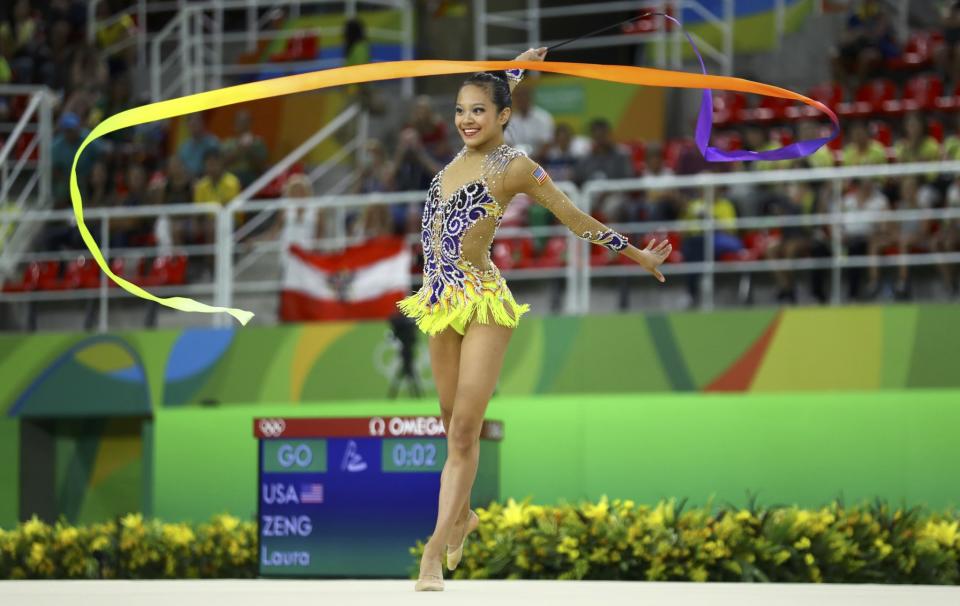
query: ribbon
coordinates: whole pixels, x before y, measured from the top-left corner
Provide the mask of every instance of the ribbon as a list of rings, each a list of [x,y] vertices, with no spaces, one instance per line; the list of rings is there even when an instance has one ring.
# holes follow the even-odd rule
[[[839,122],[835,114],[820,102],[783,88],[733,77],[706,75],[702,57],[696,52],[705,73],[699,74],[630,66],[536,61],[466,61],[420,60],[374,63],[318,71],[237,85],[158,102],[130,109],[109,117],[95,127],[83,141],[74,158],[69,182],[72,205],[81,236],[101,270],[123,289],[134,295],[181,311],[211,313],[226,312],[245,326],[254,314],[246,310],[208,305],[185,297],[158,297],[112,272],[84,221],[82,202],[77,180],[76,167],[83,150],[95,140],[117,130],[155,121],[244,102],[350,84],[404,78],[490,71],[518,68],[628,84],[664,87],[704,89],[696,130],[697,145],[708,161],[766,160],[796,159],[812,153],[839,133]],[[795,100],[817,108],[829,117],[833,124],[833,132],[830,137],[797,142],[782,148],[760,152],[744,151],[725,151],[709,146],[712,118],[712,89],[737,91]]]

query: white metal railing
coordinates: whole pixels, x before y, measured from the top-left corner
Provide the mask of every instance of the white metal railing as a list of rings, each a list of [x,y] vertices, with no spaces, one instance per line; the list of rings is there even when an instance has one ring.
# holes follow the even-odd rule
[[[29,98],[25,110],[17,122],[4,131],[0,138],[4,142],[0,147],[0,208],[6,208],[8,214],[6,219],[0,217],[0,279],[10,270],[16,255],[29,238],[29,233],[19,229],[14,229],[14,222],[9,219],[24,210],[28,204],[32,208],[45,208],[51,204],[51,156],[53,132],[53,106],[57,99],[49,89],[42,87],[15,85],[0,85],[0,96],[25,96]]]
[[[318,34],[322,37],[341,35],[342,27],[285,29],[280,31],[264,30],[271,10],[282,6],[290,9],[290,18],[297,19],[303,7],[339,7],[345,17],[356,15],[358,4],[378,8],[399,10],[401,17],[400,29],[367,28],[368,38],[400,43],[402,60],[413,59],[413,6],[411,0],[301,0],[297,2],[270,0],[206,0],[202,2],[182,4],[178,13],[150,42],[150,88],[153,101],[200,92],[220,87],[227,77],[255,77],[275,71],[292,72],[330,68],[342,65],[342,60],[311,59],[303,61],[246,64],[230,61],[228,48],[255,50],[258,43],[305,33]],[[233,16],[239,16],[244,25],[242,30],[226,31],[225,26]],[[410,96],[413,92],[413,80],[408,78],[401,83],[403,95]]]
[[[613,0],[583,3],[559,7],[541,7],[541,0],[525,0],[526,7],[503,11],[489,12],[487,0],[473,0],[475,51],[475,59],[511,59],[521,51],[515,44],[492,44],[490,29],[494,27],[526,33],[526,45],[530,47],[551,46],[563,40],[542,40],[542,20],[583,15],[609,14],[612,22],[626,11],[648,11],[665,12],[669,9],[672,16],[683,24],[686,12],[691,11],[703,18],[704,22],[716,28],[720,32],[721,42],[719,49],[696,34],[690,33],[704,57],[716,61],[722,74],[730,75],[733,71],[734,49],[733,45],[734,11],[734,0],[723,0],[723,12],[718,16],[696,0]],[[671,28],[662,16],[655,16],[656,31],[627,34],[617,32],[587,37],[566,45],[565,49],[586,48],[598,48],[636,43],[653,44],[655,66],[661,68],[671,67],[678,70],[683,67],[682,49],[687,40],[677,27]]]
[[[588,182],[581,190],[568,183],[557,184],[584,212],[589,212],[595,197],[602,193],[684,189],[701,190],[706,207],[705,219],[608,224],[624,234],[654,234],[670,231],[702,230],[704,241],[704,261],[673,263],[661,267],[667,277],[701,273],[702,309],[714,308],[714,279],[717,274],[751,274],[775,271],[826,270],[831,273],[832,304],[842,304],[841,273],[846,268],[960,264],[960,252],[877,256],[848,256],[844,250],[843,229],[854,223],[936,220],[960,222],[960,207],[937,209],[888,211],[848,215],[839,202],[844,183],[851,179],[894,177],[931,174],[960,175],[960,161],[897,165],[768,171],[597,181]],[[215,214],[216,238],[215,246],[175,246],[175,253],[196,257],[215,255],[214,282],[157,288],[157,294],[212,295],[217,305],[233,306],[235,293],[274,293],[282,286],[279,280],[241,280],[233,268],[233,253],[258,250],[277,255],[277,276],[282,268],[279,260],[288,243],[281,240],[240,242],[234,247],[234,213],[240,211],[273,212],[283,209],[315,209],[319,211],[364,207],[372,205],[423,202],[427,192],[419,191],[251,201],[234,209],[211,204],[191,204],[128,208],[94,208],[84,211],[87,218],[100,240],[106,258],[124,255],[157,256],[159,251],[149,248],[119,249],[109,247],[109,221],[126,217],[167,217]],[[775,227],[830,227],[830,257],[742,261],[719,261],[714,257],[713,239],[717,226],[711,216],[717,188],[726,185],[821,182],[831,201],[829,213],[740,218],[724,229],[765,229]],[[637,265],[590,266],[589,243],[580,239],[562,225],[536,227],[504,227],[498,230],[498,239],[559,235],[566,236],[568,255],[564,266],[539,269],[504,269],[508,281],[563,280],[566,286],[565,313],[588,313],[593,278],[639,276],[647,273]],[[0,302],[28,302],[87,298],[100,300],[100,330],[107,329],[108,299],[130,296],[118,289],[108,289],[103,277],[99,289],[58,292],[1,293]],[[70,220],[72,211],[28,211],[13,215],[0,211],[0,219],[22,223]],[[343,225],[338,225],[336,234],[314,240],[326,249],[340,249],[364,237],[347,235]],[[34,252],[23,260],[68,260],[87,254],[83,251]],[[214,323],[224,324],[229,320],[221,314],[214,317]],[[330,218],[339,222],[343,215],[330,211]],[[411,243],[418,240],[418,233],[408,234]],[[630,238],[635,245],[644,245],[637,237]]]

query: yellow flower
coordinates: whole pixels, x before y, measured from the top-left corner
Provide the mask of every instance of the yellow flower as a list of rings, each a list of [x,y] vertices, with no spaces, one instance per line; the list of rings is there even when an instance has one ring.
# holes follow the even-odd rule
[[[530,564],[524,552],[521,552],[516,555],[515,560],[516,565],[522,569],[526,570],[530,568]]]
[[[690,579],[695,582],[705,582],[708,578],[708,574],[705,568],[699,566],[692,569],[689,574]]]
[[[143,519],[142,515],[138,513],[136,514],[131,513],[125,516],[121,520],[121,525],[126,529],[132,529],[142,527],[143,523]]]
[[[777,565],[783,564],[785,562],[790,559],[790,555],[789,551],[785,550],[781,550],[781,551],[777,553],[774,557],[774,563]]]
[[[744,521],[751,520],[753,516],[750,511],[743,509],[735,515],[735,520],[740,522]]]
[[[601,520],[606,518],[609,507],[607,495],[603,495],[599,503],[596,505],[589,503],[584,506],[584,514],[588,519]]]
[[[34,542],[31,546],[30,554],[28,557],[27,562],[30,567],[34,569],[38,569],[42,563],[46,554],[44,544]]]
[[[223,514],[219,519],[220,524],[225,531],[229,532],[234,531],[238,527],[240,523],[239,519],[233,516],[227,514]]]
[[[518,504],[512,497],[508,501],[507,506],[503,509],[500,527],[509,527],[522,525],[524,521],[523,509],[522,505]]]
[[[815,563],[815,559],[813,555],[809,553],[807,553],[804,558],[805,562],[809,565],[811,566]]]
[[[794,543],[794,547],[799,550],[805,550],[810,548],[811,544],[810,539],[804,536],[800,539]]]
[[[58,533],[57,540],[65,545],[70,545],[76,540],[79,535],[78,529],[71,527],[67,527],[69,528],[64,528]]]
[[[934,522],[931,519],[919,533],[921,537],[931,539],[945,546],[951,546],[958,541],[958,526],[960,526],[960,522],[954,521],[951,525],[943,521]]]
[[[46,524],[39,520],[35,514],[31,519],[23,524],[23,531],[26,537],[29,538],[36,534],[41,533],[46,528]]]

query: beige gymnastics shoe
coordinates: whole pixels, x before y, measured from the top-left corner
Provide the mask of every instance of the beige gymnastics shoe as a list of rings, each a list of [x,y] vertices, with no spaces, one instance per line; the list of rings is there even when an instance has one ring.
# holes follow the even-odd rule
[[[455,570],[460,562],[462,557],[465,541],[468,535],[479,526],[479,519],[476,513],[472,509],[469,510],[466,522],[466,528],[460,545],[455,549],[451,549],[451,545],[447,545],[447,565],[449,570]]]
[[[442,574],[442,566],[438,560],[438,572],[423,572],[422,565],[423,563],[421,559],[421,569],[420,574],[415,586],[415,591],[444,591],[444,584]]]

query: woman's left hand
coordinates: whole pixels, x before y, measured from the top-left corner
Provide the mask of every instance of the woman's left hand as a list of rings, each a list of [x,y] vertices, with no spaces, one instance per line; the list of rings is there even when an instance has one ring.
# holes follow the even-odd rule
[[[655,246],[656,240],[652,238],[645,248],[640,251],[644,260],[639,264],[655,276],[661,282],[665,282],[665,278],[657,268],[668,258],[672,251],[672,246],[669,240],[665,239]]]
[[[536,49],[531,48],[517,56],[514,60],[521,61],[544,61],[547,51],[547,47],[541,47]]]

